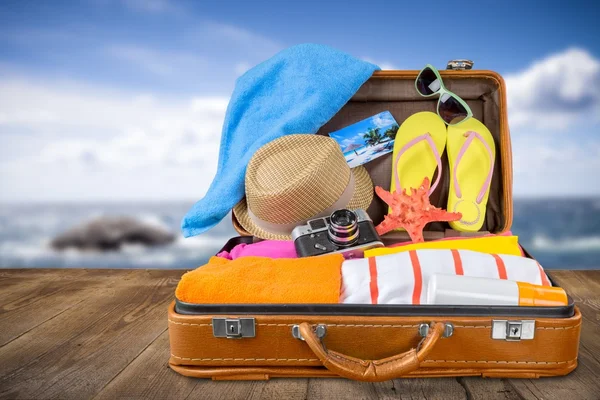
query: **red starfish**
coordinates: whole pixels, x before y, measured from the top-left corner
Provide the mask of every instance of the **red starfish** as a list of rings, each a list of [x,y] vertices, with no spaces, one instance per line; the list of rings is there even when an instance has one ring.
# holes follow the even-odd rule
[[[411,194],[408,195],[405,188],[401,193],[396,192],[391,193],[378,186],[374,190],[380,198],[391,207],[391,211],[376,228],[377,234],[382,235],[399,227],[406,229],[412,241],[416,243],[424,241],[423,234],[423,229],[427,223],[435,221],[454,221],[462,219],[462,213],[457,213],[449,212],[431,205],[428,194],[430,187],[430,180],[426,177],[421,186],[417,189],[411,188]]]

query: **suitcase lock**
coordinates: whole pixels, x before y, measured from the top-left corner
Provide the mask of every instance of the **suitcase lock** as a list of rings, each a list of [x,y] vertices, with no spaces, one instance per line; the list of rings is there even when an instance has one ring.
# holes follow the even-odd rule
[[[214,337],[220,337],[236,339],[255,337],[255,318],[212,318],[213,333]]]
[[[534,338],[535,332],[535,320],[492,320],[492,339],[496,339],[510,341],[530,340]]]

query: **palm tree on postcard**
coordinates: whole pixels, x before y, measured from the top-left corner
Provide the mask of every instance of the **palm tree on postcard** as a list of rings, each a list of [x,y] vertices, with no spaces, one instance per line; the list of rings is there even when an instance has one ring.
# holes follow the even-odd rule
[[[386,137],[385,135],[380,133],[380,128],[376,127],[378,128],[370,128],[367,132],[363,134],[363,138],[366,146],[375,146],[381,143]]]

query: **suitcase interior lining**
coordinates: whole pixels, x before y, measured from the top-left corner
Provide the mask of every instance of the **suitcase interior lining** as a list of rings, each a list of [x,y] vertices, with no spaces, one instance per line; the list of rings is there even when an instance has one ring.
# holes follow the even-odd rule
[[[389,111],[400,125],[412,114],[422,111],[436,112],[438,97],[430,98],[421,97],[416,91],[413,78],[372,78],[366,82],[346,105],[316,133],[326,135],[383,111]],[[505,227],[502,174],[502,162],[508,155],[502,154],[500,143],[500,117],[498,85],[495,80],[483,77],[473,78],[458,78],[444,77],[444,84],[468,103],[472,110],[473,116],[484,123],[493,135],[496,146],[495,172],[492,179],[490,193],[486,211],[486,218],[482,230],[494,233],[501,232]],[[389,189],[391,180],[392,154],[389,153],[365,165],[375,185]],[[443,171],[438,189],[431,195],[431,203],[446,210],[450,178],[447,166]],[[375,224],[379,224],[387,213],[387,205],[376,196],[368,211]],[[443,231],[449,227],[446,223],[433,223],[427,226],[428,231]],[[444,166],[448,163],[445,151],[441,159]]]

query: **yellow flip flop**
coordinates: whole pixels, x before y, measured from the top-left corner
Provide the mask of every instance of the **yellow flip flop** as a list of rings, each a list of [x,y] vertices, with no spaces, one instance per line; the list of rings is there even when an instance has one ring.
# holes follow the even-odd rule
[[[456,126],[449,126],[447,130],[447,152],[449,164],[450,182],[447,211],[463,213],[460,221],[449,222],[450,226],[455,230],[467,232],[475,232],[480,230],[484,222],[491,181],[494,168],[495,154],[495,146],[493,138],[490,132],[483,123],[474,118],[470,118]]]
[[[446,142],[447,131],[445,123],[436,113],[428,112],[420,112],[412,115],[403,122],[395,137],[393,154],[392,173],[390,192],[396,191],[400,192],[405,188],[409,194],[411,188],[417,188],[421,186],[425,177],[429,177],[430,183],[437,167],[438,171],[436,180],[431,186],[429,193],[433,192],[440,181],[442,165],[441,158]]]

